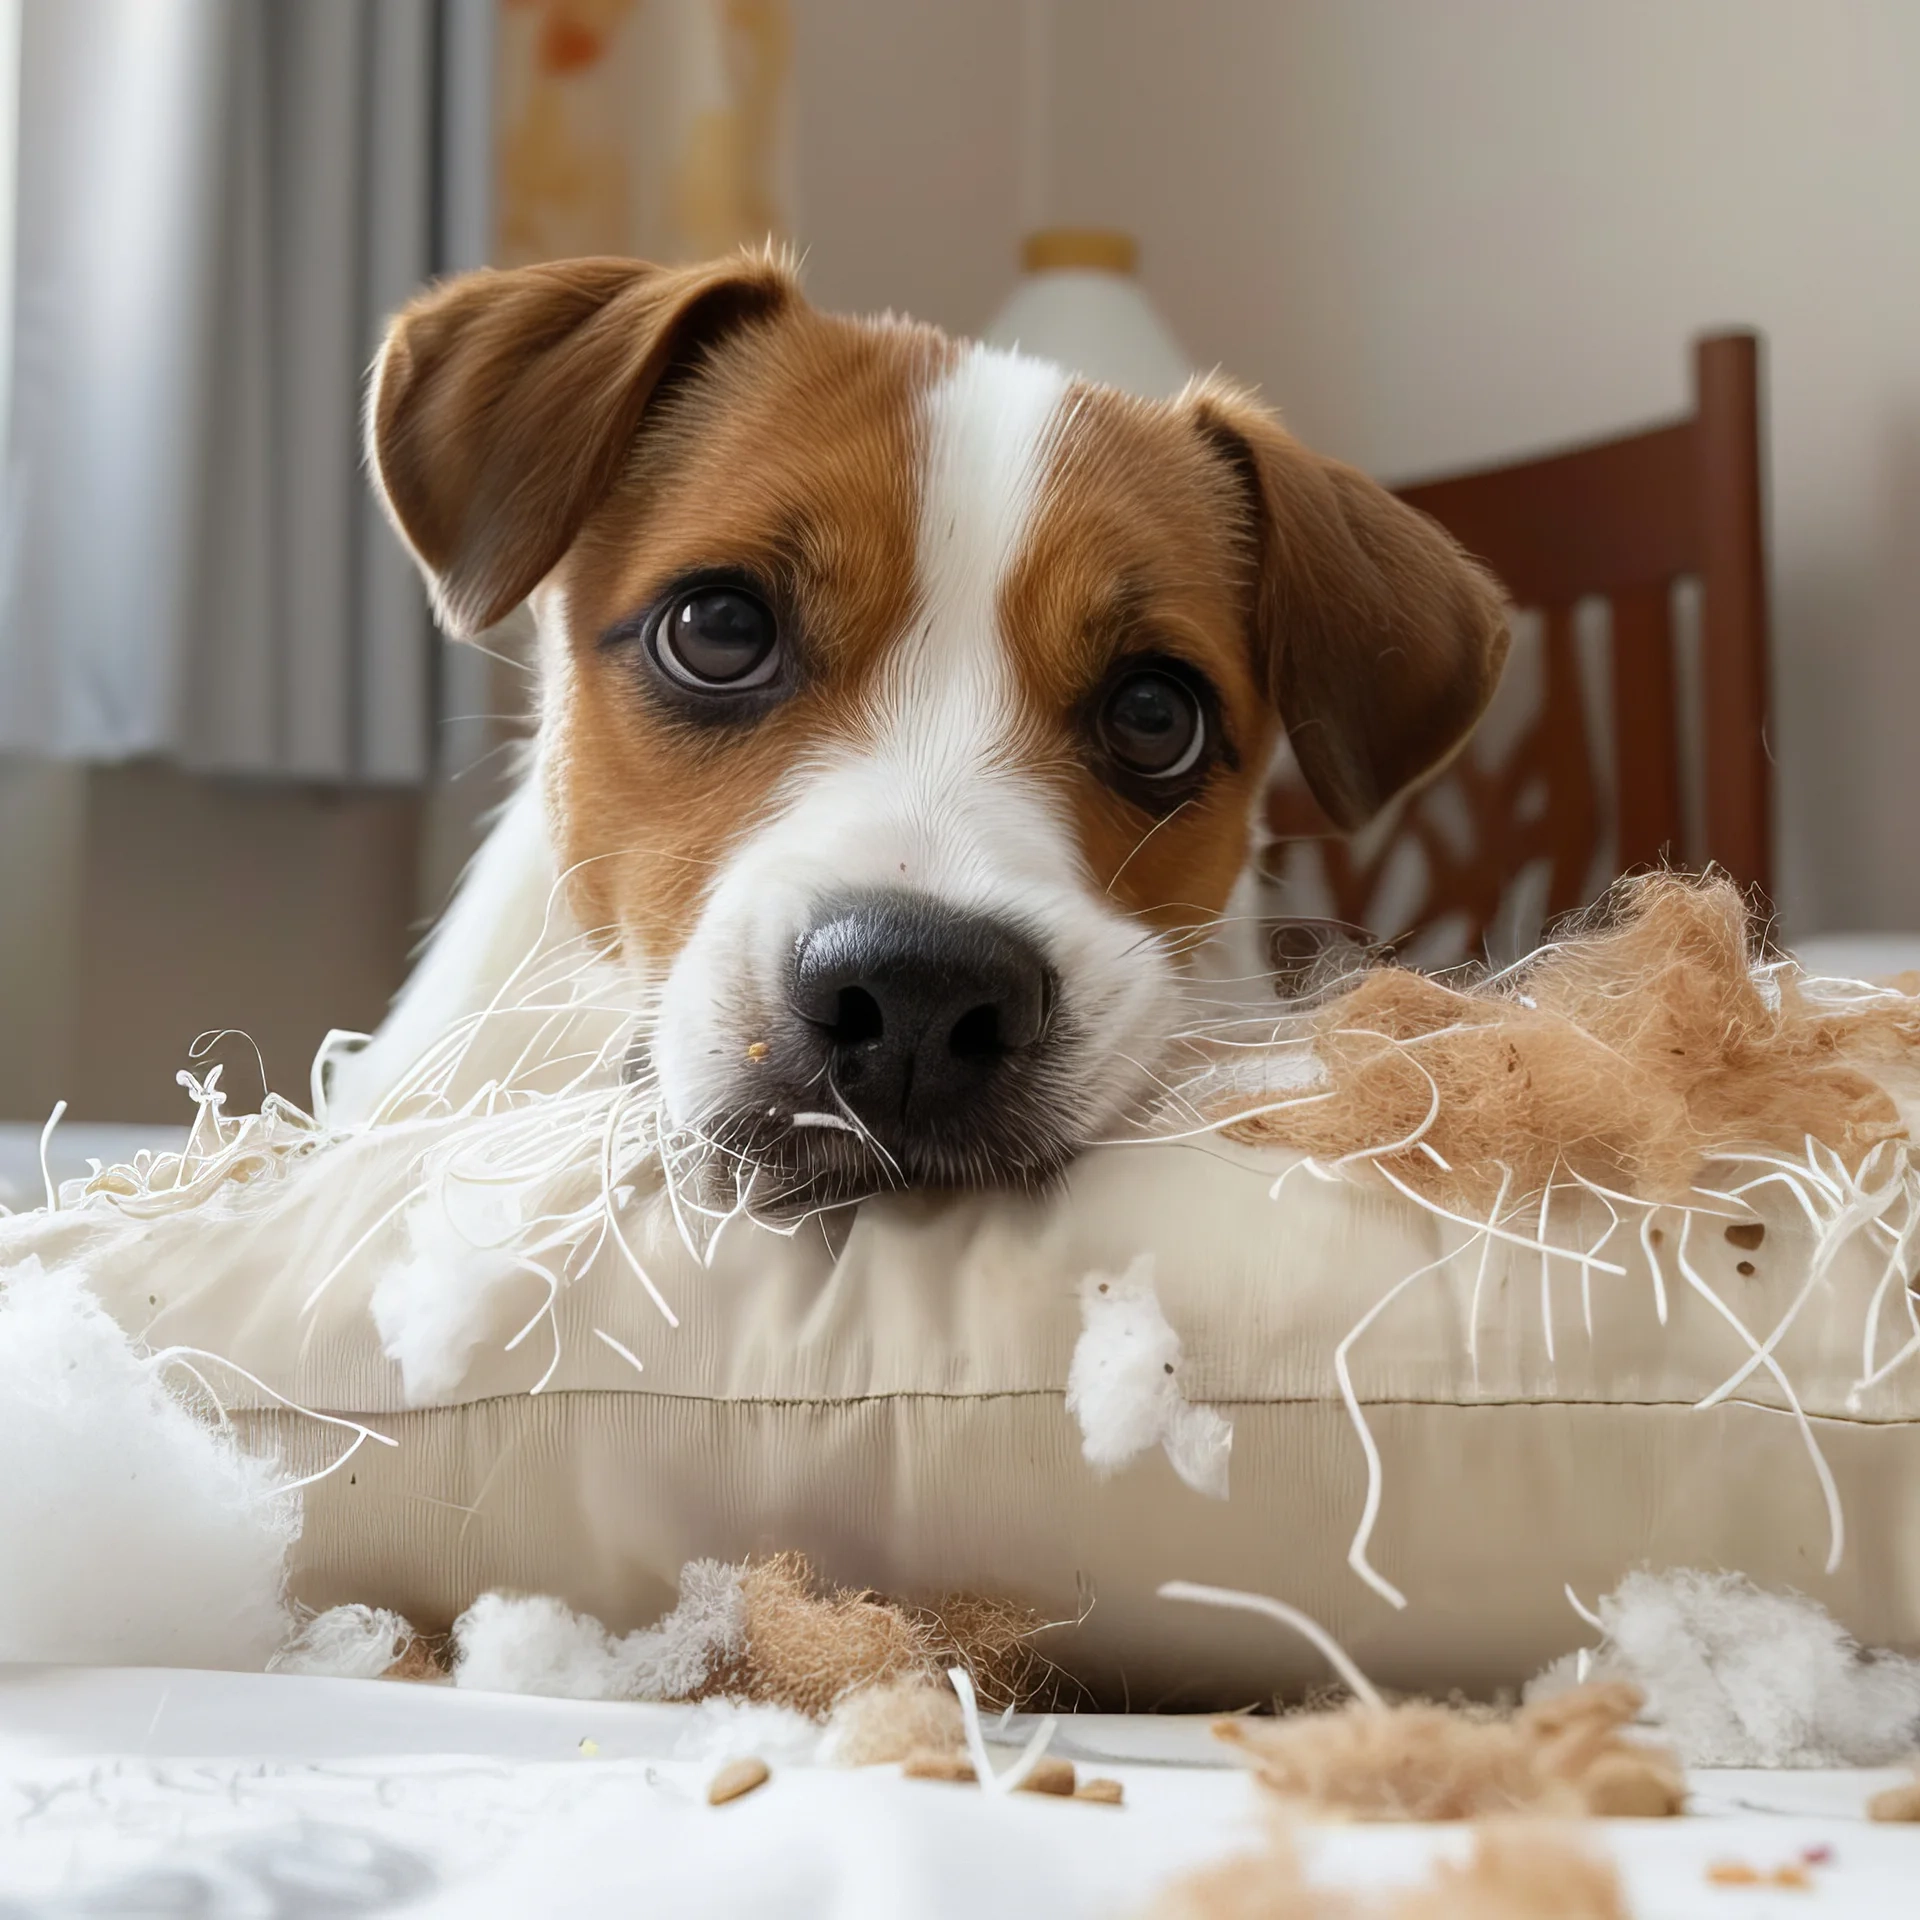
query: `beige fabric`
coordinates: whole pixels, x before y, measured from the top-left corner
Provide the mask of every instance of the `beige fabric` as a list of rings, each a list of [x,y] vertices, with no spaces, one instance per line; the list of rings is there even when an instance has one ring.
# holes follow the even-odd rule
[[[1731,1405],[1692,1410],[1744,1357],[1740,1337],[1677,1271],[1678,1215],[1662,1215],[1670,1324],[1658,1325],[1651,1277],[1627,1227],[1606,1248],[1629,1272],[1591,1275],[1593,1335],[1584,1330],[1579,1267],[1551,1263],[1554,1358],[1548,1359],[1538,1254],[1496,1248],[1482,1282],[1477,1381],[1466,1336],[1477,1249],[1410,1283],[1353,1346],[1352,1377],[1383,1459],[1383,1496],[1371,1557],[1410,1601],[1397,1613],[1346,1564],[1367,1489],[1362,1448],[1338,1394],[1335,1348],[1392,1287],[1466,1237],[1390,1192],[1295,1174],[1270,1198],[1283,1158],[1195,1142],[1097,1150],[1049,1200],[896,1198],[862,1208],[836,1258],[816,1224],[791,1240],[735,1222],[704,1270],[681,1247],[659,1197],[640,1203],[634,1244],[683,1322],[671,1330],[612,1255],[558,1298],[559,1365],[544,1393],[528,1395],[553,1354],[554,1327],[500,1351],[545,1293],[533,1277],[510,1283],[466,1379],[448,1405],[409,1410],[368,1318],[368,1293],[401,1248],[397,1228],[379,1228],[304,1315],[307,1294],[408,1190],[424,1128],[343,1141],[213,1208],[133,1222],[106,1203],[0,1222],[0,1270],[25,1255],[78,1259],[121,1322],[148,1341],[217,1351],[305,1407],[360,1416],[394,1439],[313,1486],[294,1575],[302,1600],[385,1604],[436,1628],[489,1586],[556,1592],[620,1630],[658,1617],[687,1558],[803,1549],[833,1578],[908,1596],[967,1586],[1025,1599],[1061,1626],[1042,1645],[1104,1703],[1234,1705],[1325,1678],[1309,1651],[1264,1622],[1158,1601],[1155,1586],[1175,1577],[1273,1592],[1318,1616],[1380,1682],[1427,1689],[1512,1685],[1590,1635],[1567,1604],[1565,1584],[1590,1601],[1635,1565],[1729,1567],[1813,1594],[1866,1642],[1920,1649],[1920,1364],[1849,1401],[1884,1248],[1855,1239],[1777,1349],[1810,1414],[1845,1505],[1846,1552],[1827,1576],[1828,1518],[1811,1461],[1776,1386],[1757,1373]],[[1119,1269],[1144,1248],[1156,1254],[1161,1305],[1186,1342],[1185,1387],[1234,1421],[1231,1499],[1214,1503],[1184,1486],[1157,1452],[1105,1482],[1087,1468],[1063,1396],[1086,1269]],[[1811,1232],[1792,1201],[1760,1191],[1767,1239],[1750,1253],[1696,1219],[1688,1253],[1704,1279],[1763,1338],[1804,1280]],[[243,1428],[308,1471],[338,1455],[343,1437],[227,1379]],[[1590,1243],[1605,1219],[1567,1207],[1553,1237]],[[1911,1331],[1895,1287],[1884,1312],[1883,1359]],[[592,1335],[598,1327],[634,1352],[642,1374]]]

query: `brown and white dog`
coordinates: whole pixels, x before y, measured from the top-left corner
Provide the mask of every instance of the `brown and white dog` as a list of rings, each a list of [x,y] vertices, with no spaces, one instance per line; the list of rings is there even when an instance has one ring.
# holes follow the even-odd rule
[[[397,316],[374,376],[368,440],[379,487],[452,635],[471,638],[530,598],[543,663],[537,793],[504,823],[425,970],[394,1015],[410,1045],[474,989],[475,962],[515,885],[561,873],[571,914],[658,991],[651,1055],[668,1115],[767,1169],[776,1198],[834,1199],[882,1187],[1039,1183],[1150,1091],[1198,976],[1248,970],[1197,950],[1196,930],[1227,923],[1279,731],[1334,822],[1351,829],[1454,750],[1491,694],[1507,641],[1499,592],[1441,531],[1357,472],[1307,451],[1251,399],[1214,379],[1152,404],[896,319],[848,320],[810,308],[784,263],[747,256],[683,270],[602,258],[466,276],[432,289]]]

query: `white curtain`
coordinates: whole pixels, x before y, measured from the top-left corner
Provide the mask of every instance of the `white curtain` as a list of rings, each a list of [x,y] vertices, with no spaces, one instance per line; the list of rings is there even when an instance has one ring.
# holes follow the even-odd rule
[[[0,545],[0,750],[97,761],[157,753],[197,769],[329,781],[417,781],[432,771],[441,674],[420,588],[368,495],[358,453],[361,387],[383,316],[434,273],[480,262],[489,252],[492,0],[22,0],[12,381]]]

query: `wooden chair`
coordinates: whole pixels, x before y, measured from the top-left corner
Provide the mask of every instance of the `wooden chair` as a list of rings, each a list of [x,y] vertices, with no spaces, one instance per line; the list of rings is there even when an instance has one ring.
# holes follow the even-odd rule
[[[1716,863],[1764,897],[1771,888],[1770,764],[1767,749],[1768,653],[1757,335],[1742,331],[1705,336],[1694,343],[1694,411],[1680,420],[1559,453],[1400,488],[1401,497],[1440,522],[1502,579],[1517,609],[1539,612],[1543,692],[1531,725],[1496,767],[1470,749],[1378,832],[1343,843],[1295,776],[1283,775],[1269,796],[1268,822],[1282,841],[1317,841],[1324,905],[1336,920],[1396,943],[1451,917],[1463,958],[1484,953],[1518,874],[1546,863],[1545,917],[1581,907],[1611,874],[1595,870],[1611,825],[1613,874],[1659,862]],[[1608,603],[1612,778],[1598,777],[1575,608],[1598,597]],[[1375,925],[1383,876],[1411,839],[1425,863],[1425,898],[1400,927]],[[1683,580],[1699,584],[1698,699],[1683,703],[1676,663],[1674,587]],[[1686,833],[1686,756],[1700,772],[1695,835]],[[1684,738],[1683,708],[1697,712],[1696,738]],[[1280,878],[1288,847],[1280,844],[1269,877]]]

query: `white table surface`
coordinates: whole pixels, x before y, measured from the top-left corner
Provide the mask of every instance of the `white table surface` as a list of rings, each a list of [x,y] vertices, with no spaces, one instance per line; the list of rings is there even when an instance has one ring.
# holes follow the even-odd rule
[[[1055,1920],[1134,1915],[1171,1876],[1258,1842],[1259,1793],[1197,1720],[1078,1716],[1065,1721],[1055,1746],[1125,1783],[1120,1810],[901,1779],[893,1768],[846,1771],[778,1759],[770,1785],[721,1809],[705,1805],[704,1785],[728,1744],[711,1710],[537,1700],[390,1683],[154,1670],[0,1667],[0,1915],[196,1914],[211,1920],[414,1912],[454,1916],[754,1914],[889,1920],[1034,1913]],[[1884,1772],[1699,1775],[1695,1819],[1594,1823],[1582,1837],[1618,1860],[1638,1917],[1893,1916],[1920,1912],[1920,1828],[1867,1824],[1866,1795],[1901,1776]],[[1360,1886],[1416,1878],[1434,1856],[1469,1844],[1458,1828],[1315,1828],[1306,1845],[1315,1875]],[[1709,1886],[1707,1865],[1726,1858],[1770,1868],[1815,1845],[1832,1849],[1810,1892]]]

